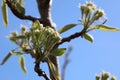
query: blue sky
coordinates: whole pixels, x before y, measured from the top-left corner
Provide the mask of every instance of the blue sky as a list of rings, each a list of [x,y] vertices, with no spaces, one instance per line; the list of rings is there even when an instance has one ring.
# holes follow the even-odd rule
[[[117,78],[120,79],[120,62],[119,64],[120,58],[120,32],[105,32],[97,30],[89,33],[94,36],[94,41],[92,44],[81,38],[76,38],[78,39],[73,40],[69,43],[65,43],[59,47],[66,47],[66,48],[71,45],[74,47],[70,56],[70,62],[67,67],[66,72],[66,80],[95,80],[95,75],[100,73],[102,70],[109,72],[113,75],[116,75]],[[81,16],[80,11],[77,4],[81,3],[81,4],[86,2],[86,0],[53,0],[52,13],[53,20],[57,25],[57,29],[59,29],[63,26],[70,23],[78,23],[78,18],[79,20]],[[39,78],[35,72],[34,71],[34,59],[32,59],[29,55],[25,55],[26,60],[27,74],[23,74],[19,66],[18,60],[19,56],[12,56],[6,64],[2,66],[0,66],[0,80],[44,80],[43,78]],[[30,27],[31,25],[29,21],[23,21],[17,18],[12,14],[10,10],[9,11],[9,23],[8,28],[3,27],[1,12],[1,7],[0,10],[0,62],[10,50],[15,48],[16,46],[6,38],[11,32],[16,30],[20,30],[20,24],[26,25],[26,26]],[[119,23],[120,15],[120,9],[119,11],[120,1],[118,0],[109,0],[111,1],[103,0],[93,0],[96,5],[97,3],[97,7],[100,8],[104,9],[106,14],[108,18],[108,20],[106,24],[111,26],[120,28],[120,21]],[[40,17],[39,16],[37,9],[35,0],[28,0],[30,1],[26,1],[25,5],[27,13],[36,17]],[[81,26],[77,26],[77,27],[63,34],[62,36],[65,37],[76,32],[78,32],[81,30]],[[61,57],[60,58],[60,65],[61,67],[64,61],[63,59],[65,57],[63,56]],[[42,65],[42,69],[45,70],[47,69],[46,65]]]

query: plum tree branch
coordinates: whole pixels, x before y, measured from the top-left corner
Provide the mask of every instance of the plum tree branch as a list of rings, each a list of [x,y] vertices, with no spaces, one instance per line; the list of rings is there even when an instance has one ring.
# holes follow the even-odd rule
[[[15,6],[13,6],[9,0],[6,0],[6,2],[8,6],[14,15],[18,18],[24,20],[29,20],[33,22],[36,20],[40,19],[38,18],[36,18],[29,15],[28,16],[26,15],[21,14],[16,10]]]
[[[34,68],[35,72],[39,75],[37,76],[42,76],[47,80],[51,80],[44,71],[43,72],[41,68],[40,70],[40,65],[39,67],[40,63],[36,63]]]
[[[36,0],[37,2],[39,13],[41,17],[40,22],[41,23],[42,23],[44,27],[49,26],[55,29],[56,25],[55,27],[55,23],[53,23],[51,14],[51,10],[52,0]]]
[[[56,45],[60,45],[64,43],[65,42],[69,42],[74,39],[81,36],[82,37],[84,33],[85,35],[86,31],[84,28],[81,32],[77,32],[67,37],[63,38],[61,42]]]

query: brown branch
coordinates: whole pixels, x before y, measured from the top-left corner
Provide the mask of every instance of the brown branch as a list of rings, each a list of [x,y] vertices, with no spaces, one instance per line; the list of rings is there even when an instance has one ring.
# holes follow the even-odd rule
[[[16,10],[15,6],[13,6],[9,0],[6,0],[6,2],[8,6],[14,15],[18,18],[24,20],[29,20],[33,22],[36,20],[40,19],[38,18],[36,18],[28,15],[28,16],[21,14]]]
[[[34,70],[38,75],[38,76],[42,76],[47,80],[51,80],[43,70],[42,72],[42,68],[41,70],[39,64],[40,66],[40,61],[39,63],[36,59]],[[37,58],[36,57],[35,53],[34,55],[31,49],[25,49],[24,51],[28,54],[30,54],[33,58]]]
[[[50,9],[51,5],[51,0],[37,0],[38,8],[41,18],[45,18],[43,19],[47,18],[51,18],[51,7]]]
[[[42,23],[44,27],[49,26],[53,28],[54,30],[56,26],[55,23],[53,23],[51,15],[51,10],[52,0],[36,0],[37,2],[39,12],[41,17],[40,22],[41,23]]]
[[[35,72],[39,75],[37,76],[42,76],[47,80],[51,80],[44,71],[41,70],[43,69],[40,69],[39,63],[36,63],[34,68]]]
[[[65,80],[65,74],[66,68],[69,62],[70,62],[69,57],[72,50],[72,46],[71,45],[68,49],[68,51],[65,56],[65,60],[62,68],[62,76],[61,74],[62,80]]]
[[[61,42],[56,45],[60,45],[65,42],[70,42],[71,40],[81,36],[82,38],[83,34],[87,33],[85,32],[87,31],[83,29],[81,32],[76,32],[76,33],[69,36],[65,38],[63,38]]]

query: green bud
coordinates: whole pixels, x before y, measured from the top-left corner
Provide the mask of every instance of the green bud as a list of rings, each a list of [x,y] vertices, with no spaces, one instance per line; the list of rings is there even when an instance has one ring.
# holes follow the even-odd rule
[[[26,27],[22,25],[21,28],[21,34],[24,35],[25,35],[25,34],[27,31],[27,27]]]
[[[21,31],[27,31],[27,27],[22,25],[21,27]]]
[[[100,80],[100,76],[98,75],[96,75],[96,80]]]
[[[92,7],[88,6],[87,9],[87,13],[85,14],[91,14],[94,10],[93,11]]]
[[[97,9],[93,15],[93,17],[91,19],[90,25],[95,21],[100,19],[101,18],[105,16],[104,10],[100,9]]]
[[[106,72],[103,71],[101,75],[102,75],[102,79],[105,80],[106,80],[110,77],[110,73]]]
[[[58,42],[61,42],[62,38],[58,32],[56,30],[55,33],[55,38],[59,39],[58,40]]]
[[[96,5],[92,2],[86,2],[87,7],[92,7],[90,8],[94,11],[96,9]]]
[[[13,42],[17,44],[18,40],[19,39],[17,39],[11,35],[7,37]]]
[[[113,76],[112,75],[111,80],[117,80],[115,76]]]
[[[18,36],[18,32],[16,31],[15,31],[11,33],[13,37],[14,37]]]
[[[98,20],[105,15],[104,10],[100,9],[98,9],[95,13],[93,17],[95,19],[93,20]]]
[[[81,5],[80,7],[82,15],[86,13],[86,8],[87,8],[85,4]]]
[[[39,29],[39,30],[43,29],[43,24],[39,24],[41,23],[37,20],[32,24],[32,30]]]
[[[99,16],[102,17],[105,15],[104,10],[100,9],[99,9]]]

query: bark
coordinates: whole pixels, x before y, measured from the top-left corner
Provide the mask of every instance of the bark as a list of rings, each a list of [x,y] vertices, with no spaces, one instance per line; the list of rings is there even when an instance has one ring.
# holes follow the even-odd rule
[[[49,26],[55,29],[55,24],[52,20],[51,12],[52,0],[37,0],[38,8],[40,15],[41,16],[40,23],[42,23],[44,27]]]
[[[44,27],[49,26],[53,28],[54,30],[55,28],[55,23],[52,21],[51,12],[52,0],[37,0],[38,9],[41,17],[40,22],[41,23],[42,23]],[[59,65],[57,57],[55,57],[51,55],[50,54],[49,58],[53,63],[57,69],[59,73]],[[55,79],[50,70],[49,69],[50,73],[50,77],[52,80],[56,80]],[[60,75],[58,72],[59,76],[60,76]]]

